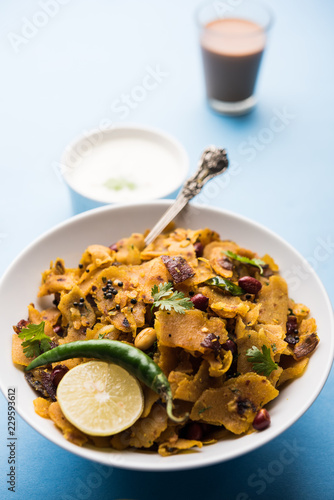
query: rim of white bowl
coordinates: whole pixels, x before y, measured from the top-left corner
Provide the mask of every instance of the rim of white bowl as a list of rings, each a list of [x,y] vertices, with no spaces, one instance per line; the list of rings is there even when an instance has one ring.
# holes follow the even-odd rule
[[[269,427],[265,433],[258,433],[258,441],[245,444],[247,436],[242,436],[244,443],[243,449],[237,449],[226,457],[215,456],[207,456],[195,454],[178,455],[174,456],[180,458],[177,463],[167,462],[168,458],[162,463],[155,463],[145,466],[145,453],[137,452],[136,460],[132,460],[130,456],[123,452],[110,453],[109,449],[98,449],[91,447],[79,447],[69,442],[61,435],[61,439],[50,436],[42,429],[36,428],[36,422],[32,419],[21,409],[17,409],[18,414],[34,429],[50,441],[64,449],[83,458],[106,465],[123,469],[151,472],[166,472],[199,468],[225,462],[244,455],[261,447],[268,443],[292,426],[311,406],[319,395],[325,384],[330,372],[333,363],[334,353],[334,322],[333,309],[326,290],[316,272],[307,262],[308,271],[316,281],[322,292],[329,312],[330,322],[329,328],[333,333],[331,340],[331,344],[327,350],[328,355],[327,360],[320,377],[316,381],[316,387],[311,399],[301,406],[291,419],[285,422],[283,428]],[[109,205],[97,208],[74,216],[58,224],[41,235],[26,247],[14,260],[0,280],[0,291],[3,283],[21,259],[43,240],[64,227],[72,225],[75,221],[93,216],[101,212],[123,210],[150,205],[168,206],[175,200],[152,200],[145,203],[134,203],[118,205]],[[285,246],[300,259],[304,259],[302,255],[291,245],[273,231],[261,224],[246,217],[227,210],[202,204],[190,203],[193,207],[200,210],[204,209],[212,211],[219,215],[226,215],[238,221],[244,222],[265,232]],[[0,388],[6,398],[6,389],[4,381],[0,378]],[[180,463],[182,457],[186,458],[184,463]],[[112,453],[114,459],[110,458]],[[139,456],[143,460],[138,460]]]

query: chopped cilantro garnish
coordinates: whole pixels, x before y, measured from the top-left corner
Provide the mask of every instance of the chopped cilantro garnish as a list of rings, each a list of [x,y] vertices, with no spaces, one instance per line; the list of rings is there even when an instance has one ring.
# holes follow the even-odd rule
[[[27,327],[22,329],[18,336],[20,339],[24,339],[24,342],[22,342],[23,351],[26,357],[30,358],[38,355],[51,349],[51,338],[44,333],[45,322],[43,321],[39,324],[29,324]]]
[[[272,371],[276,370],[279,366],[271,359],[270,349],[264,345],[262,347],[262,352],[257,348],[259,347],[254,346],[246,351],[246,355],[248,359],[252,364],[253,370],[259,374],[262,374],[266,376],[270,375]]]
[[[154,285],[151,291],[151,294],[154,300],[152,308],[154,307],[158,307],[162,310],[171,311],[173,308],[177,313],[184,314],[186,309],[192,309],[194,306],[192,301],[187,297],[185,297],[183,292],[174,291],[172,290],[173,284],[170,282],[167,283],[159,284],[159,288],[157,285]]]

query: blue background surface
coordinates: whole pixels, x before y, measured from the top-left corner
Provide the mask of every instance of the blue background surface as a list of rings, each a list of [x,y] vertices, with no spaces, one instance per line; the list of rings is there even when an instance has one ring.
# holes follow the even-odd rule
[[[334,104],[333,89],[334,3],[330,0],[282,0],[270,3],[276,17],[257,90],[259,104],[254,112],[242,118],[222,117],[211,111],[205,103],[200,59],[194,17],[197,1],[111,0],[53,0],[57,7],[51,16],[40,16],[44,0],[2,0],[0,7],[0,46],[2,66],[0,101],[1,116],[0,195],[0,273],[4,271],[16,255],[28,244],[50,227],[72,215],[72,208],[66,186],[60,181],[58,163],[63,149],[74,137],[105,123],[134,122],[158,127],[174,135],[185,145],[194,169],[203,147],[213,143],[227,147],[233,170],[221,192],[208,189],[201,201],[246,215],[271,228],[293,245],[314,265],[332,300],[334,296],[334,247],[330,243],[320,262],[317,252],[323,241],[333,242],[333,157]],[[18,417],[17,483],[16,494],[7,491],[6,400],[0,395],[0,497],[26,500],[55,499],[65,500],[97,498],[148,500],[189,498],[193,500],[314,499],[334,500],[333,466],[334,460],[333,412],[334,380],[332,372],[320,396],[310,409],[293,427],[267,445],[245,456],[227,463],[194,471],[166,473],[145,473],[106,468],[69,454],[45,439]],[[161,81],[132,109],[119,111],[119,100],[142,82],[149,68],[162,71]],[[19,39],[29,19],[45,25],[29,33],[30,38]],[[277,115],[284,117],[277,128]]]

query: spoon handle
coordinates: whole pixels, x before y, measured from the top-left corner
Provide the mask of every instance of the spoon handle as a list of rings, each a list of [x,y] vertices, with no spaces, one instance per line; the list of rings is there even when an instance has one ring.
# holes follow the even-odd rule
[[[145,239],[146,246],[153,242],[156,238],[165,228],[187,204],[190,200],[200,192],[204,184],[214,177],[224,172],[228,167],[228,161],[225,149],[221,149],[211,146],[205,149],[200,159],[197,170],[194,175],[187,180],[175,201],[162,216],[155,225]]]

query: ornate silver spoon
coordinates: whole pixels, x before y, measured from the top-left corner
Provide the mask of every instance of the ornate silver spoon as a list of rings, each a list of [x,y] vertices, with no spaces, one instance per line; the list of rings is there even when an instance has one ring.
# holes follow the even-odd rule
[[[175,201],[162,216],[145,238],[145,242],[146,246],[153,242],[156,238],[165,228],[187,204],[190,200],[200,192],[202,188],[209,180],[225,171],[228,167],[228,161],[225,149],[220,149],[214,146],[211,146],[205,149],[200,159],[198,168],[195,174],[187,180]]]

